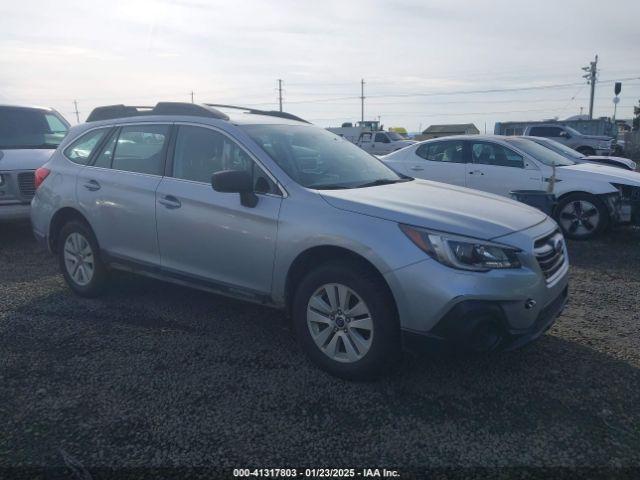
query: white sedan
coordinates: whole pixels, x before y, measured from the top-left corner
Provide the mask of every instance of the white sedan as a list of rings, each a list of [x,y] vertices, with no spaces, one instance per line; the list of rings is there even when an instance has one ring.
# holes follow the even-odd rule
[[[439,138],[418,143],[379,158],[393,169],[408,176],[442,182],[507,196],[514,190],[547,190],[555,169],[554,193],[559,200],[554,215],[567,237],[574,239],[586,239],[594,237],[612,224],[635,222],[640,224],[640,173],[607,166],[585,163],[578,164],[531,140],[519,137],[469,135]]]

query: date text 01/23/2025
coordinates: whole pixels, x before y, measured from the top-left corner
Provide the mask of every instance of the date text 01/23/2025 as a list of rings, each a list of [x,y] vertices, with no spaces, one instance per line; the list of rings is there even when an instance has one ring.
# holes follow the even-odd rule
[[[266,468],[258,469],[238,468],[233,470],[233,477],[253,477],[276,478],[349,478],[363,477],[364,478],[399,478],[401,474],[396,470],[373,468],[356,469],[352,468],[309,468],[305,469],[285,468]]]

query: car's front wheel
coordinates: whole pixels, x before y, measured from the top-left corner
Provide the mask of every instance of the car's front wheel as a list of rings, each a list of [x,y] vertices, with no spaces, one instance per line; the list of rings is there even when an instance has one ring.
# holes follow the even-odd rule
[[[62,228],[58,237],[58,251],[60,268],[67,283],[74,292],[84,297],[95,297],[101,293],[107,280],[108,272],[100,257],[98,245],[90,228],[82,222],[74,221],[68,223]]]
[[[575,240],[588,240],[600,234],[609,224],[609,215],[605,205],[596,197],[592,195],[583,193],[575,193],[562,198],[558,203],[556,210],[558,222],[566,237]]]
[[[296,333],[300,343],[311,360],[327,372],[339,377],[356,380],[372,379],[382,374],[394,365],[400,353],[399,328],[394,303],[382,279],[356,262],[330,263],[313,270],[303,279],[296,292],[293,307],[293,314]]]

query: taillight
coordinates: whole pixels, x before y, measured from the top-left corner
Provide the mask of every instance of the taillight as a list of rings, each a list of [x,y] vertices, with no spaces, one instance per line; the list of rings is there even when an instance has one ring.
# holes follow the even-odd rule
[[[42,183],[50,173],[50,170],[46,168],[42,167],[40,167],[35,171],[35,175],[34,182],[36,191]]]

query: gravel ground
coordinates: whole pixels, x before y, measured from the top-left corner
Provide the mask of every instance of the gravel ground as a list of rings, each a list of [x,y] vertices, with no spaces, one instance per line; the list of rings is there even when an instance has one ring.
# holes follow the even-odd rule
[[[591,243],[570,243],[571,266],[570,305],[549,333],[523,350],[488,357],[443,360],[407,359],[397,375],[374,383],[350,383],[332,378],[307,363],[280,312],[131,275],[119,274],[109,295],[97,300],[81,300],[67,289],[52,257],[38,249],[27,226],[0,226],[0,467],[65,465],[65,458],[88,467],[163,467],[167,466],[260,467],[312,466],[316,467],[389,466],[419,469],[429,467],[575,467],[640,468],[640,230],[623,229]]]

